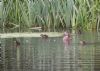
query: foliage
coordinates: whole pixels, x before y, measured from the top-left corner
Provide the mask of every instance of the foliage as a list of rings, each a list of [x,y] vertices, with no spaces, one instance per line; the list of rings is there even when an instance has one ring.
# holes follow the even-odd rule
[[[12,30],[20,32],[23,31],[29,31],[29,28],[34,27],[42,27],[44,31],[53,31],[62,30],[62,31],[67,29],[71,29],[80,30],[78,29],[85,30],[98,30],[100,27],[100,20],[99,16],[100,12],[100,0],[4,0],[2,1],[3,5],[3,8],[2,25],[5,33],[6,32],[7,27],[4,25],[12,23],[15,25],[19,25],[19,26],[12,29],[10,31]]]

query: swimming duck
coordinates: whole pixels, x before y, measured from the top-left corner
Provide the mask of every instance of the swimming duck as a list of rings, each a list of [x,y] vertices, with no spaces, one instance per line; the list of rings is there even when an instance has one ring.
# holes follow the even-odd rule
[[[18,47],[20,46],[20,41],[15,38],[14,37],[14,41],[17,48]]]
[[[46,39],[48,38],[48,35],[46,34],[41,34],[41,36],[40,34],[41,38]]]
[[[87,43],[83,40],[82,42],[82,39],[79,43],[79,44],[84,45]]]
[[[19,47],[20,46],[20,42],[17,40],[15,40],[16,44],[16,47]]]
[[[92,45],[97,44],[95,45],[100,45],[100,42],[96,41],[98,42],[90,42],[82,40],[78,43],[81,45]]]

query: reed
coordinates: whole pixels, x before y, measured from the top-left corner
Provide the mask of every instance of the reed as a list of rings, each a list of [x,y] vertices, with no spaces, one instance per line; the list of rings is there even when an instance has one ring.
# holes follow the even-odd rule
[[[5,32],[11,28],[7,29],[8,28],[4,26],[6,25],[4,24],[12,23],[20,26],[11,30],[13,30],[19,32],[29,31],[30,29],[28,28],[37,27],[42,27],[43,29],[43,31],[53,31],[62,30],[62,31],[67,29],[71,29],[78,30],[81,28],[81,30],[86,31],[88,30],[95,31],[99,29],[100,29],[100,20],[99,16],[100,12],[100,0],[4,0],[2,1],[3,5],[3,10],[2,23],[3,28],[2,28],[4,32]]]

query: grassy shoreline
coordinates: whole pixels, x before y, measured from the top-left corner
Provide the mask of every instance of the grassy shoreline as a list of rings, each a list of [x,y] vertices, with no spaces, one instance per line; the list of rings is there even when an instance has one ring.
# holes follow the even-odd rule
[[[1,8],[2,10],[1,21],[0,21],[2,24],[0,26],[2,27],[0,27],[3,32],[10,32],[15,30],[15,32],[18,31],[16,32],[26,31],[30,28],[37,27],[42,27],[43,29],[43,31],[53,31],[67,29],[86,31],[89,30],[94,31],[98,31],[100,28],[100,16],[99,18],[100,10],[100,0],[68,0],[2,0],[1,4],[2,4]]]

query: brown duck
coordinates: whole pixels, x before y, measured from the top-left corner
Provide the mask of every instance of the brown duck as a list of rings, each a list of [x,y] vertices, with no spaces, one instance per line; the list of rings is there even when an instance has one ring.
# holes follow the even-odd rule
[[[100,42],[89,42],[82,40],[79,42],[79,44],[84,45],[94,45],[92,44],[100,45]]]
[[[17,40],[15,40],[16,44],[16,47],[19,47],[20,46],[20,42]]]
[[[44,34],[39,35],[42,37],[40,38],[47,39],[48,39],[48,35]]]
[[[18,47],[20,46],[20,41],[15,38],[14,37],[14,41],[17,48]]]

